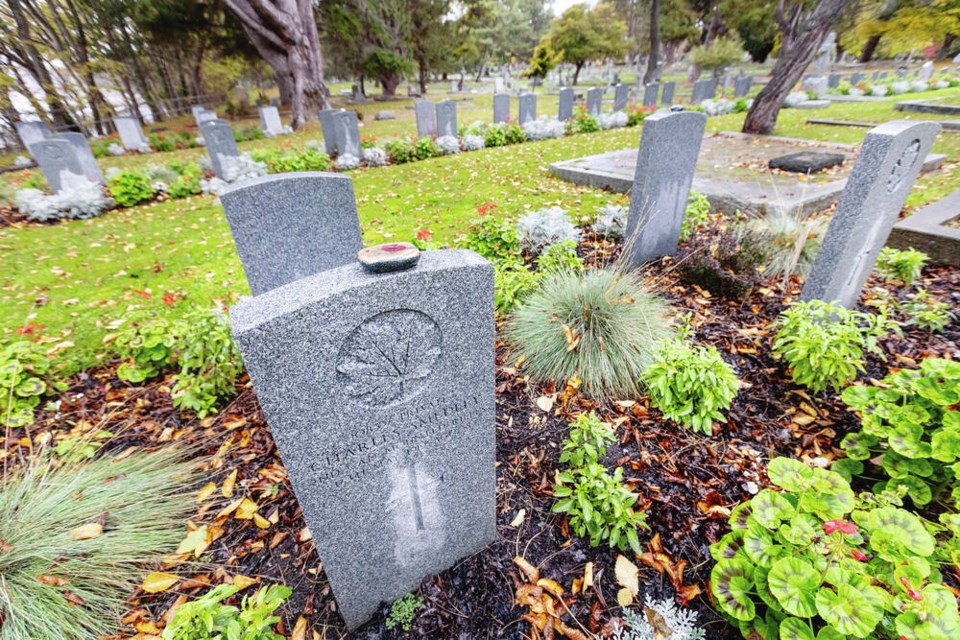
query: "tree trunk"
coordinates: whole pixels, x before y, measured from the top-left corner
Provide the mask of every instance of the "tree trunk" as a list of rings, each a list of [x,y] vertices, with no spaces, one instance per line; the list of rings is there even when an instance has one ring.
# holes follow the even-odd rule
[[[384,96],[395,96],[397,87],[399,86],[401,81],[399,76],[394,75],[392,76],[383,76],[378,79],[379,84],[381,85],[382,92]]]
[[[309,119],[319,118],[319,109],[329,107],[329,92],[324,82],[323,61],[312,0],[224,0],[225,4],[239,19],[246,33],[262,58],[282,76],[288,76],[291,81],[291,120],[293,128],[297,128]]]
[[[643,78],[644,83],[656,82],[659,76],[659,60],[660,40],[659,17],[661,6],[661,0],[652,0],[651,4],[650,21],[650,49],[646,71]]]
[[[427,76],[428,70],[425,60],[421,59],[418,62],[419,72],[418,79],[420,94],[425,96],[427,92],[428,80]]]
[[[937,60],[945,60],[949,58],[951,50],[956,42],[957,36],[956,34],[947,34],[936,56]]]
[[[869,37],[864,46],[859,59],[859,62],[863,63],[870,62],[874,54],[881,39],[881,35],[877,34]]]
[[[570,86],[575,86],[578,82],[579,75],[586,61],[576,61],[575,68],[572,85]]]
[[[748,113],[743,126],[744,133],[768,134],[774,130],[778,114],[786,97],[798,82],[816,54],[824,38],[850,0],[820,0],[813,11],[804,11],[801,4],[796,6],[789,17],[783,15],[783,0],[777,11],[782,43],[780,54],[771,72],[771,79],[758,95]]]

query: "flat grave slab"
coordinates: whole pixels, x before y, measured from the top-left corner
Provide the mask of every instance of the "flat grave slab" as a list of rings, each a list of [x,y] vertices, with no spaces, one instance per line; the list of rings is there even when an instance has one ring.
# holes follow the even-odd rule
[[[846,154],[838,153],[807,151],[801,151],[774,158],[769,161],[768,165],[770,169],[774,169],[803,174],[816,173],[842,164],[846,158]]]
[[[952,116],[960,116],[960,104],[947,102],[944,98],[928,98],[920,100],[909,100],[897,102],[894,106],[895,110],[899,111]]]
[[[872,128],[878,126],[879,123],[852,121],[824,118],[811,118],[806,121],[807,124],[829,126],[844,126],[864,128]],[[937,122],[942,126],[942,131],[951,132],[960,132],[960,122],[948,120],[941,120]]]
[[[706,196],[714,210],[726,213],[740,211],[753,215],[776,210],[806,214],[825,209],[838,200],[858,146],[773,136],[757,136],[735,132],[720,132],[705,137],[700,152],[692,189]],[[550,172],[559,178],[577,184],[628,194],[632,188],[638,150],[631,148],[554,163],[550,165]],[[828,172],[806,175],[772,172],[767,167],[772,158],[801,151],[831,152],[845,155],[844,164]],[[922,171],[926,172],[938,169],[943,163],[944,155],[931,153],[925,160]]]
[[[945,265],[960,266],[960,190],[943,199],[928,205],[912,215],[898,222],[893,228],[886,244],[894,248],[901,249],[914,248],[928,254],[933,262]]]

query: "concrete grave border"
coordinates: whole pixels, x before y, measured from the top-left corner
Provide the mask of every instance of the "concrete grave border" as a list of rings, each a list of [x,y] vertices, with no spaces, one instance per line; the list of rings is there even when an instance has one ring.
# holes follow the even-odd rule
[[[899,249],[914,248],[928,254],[934,263],[955,266],[960,266],[960,227],[946,226],[947,221],[960,217],[960,191],[956,191],[944,198],[924,207],[914,214],[898,222],[893,228],[886,244],[891,247]]]

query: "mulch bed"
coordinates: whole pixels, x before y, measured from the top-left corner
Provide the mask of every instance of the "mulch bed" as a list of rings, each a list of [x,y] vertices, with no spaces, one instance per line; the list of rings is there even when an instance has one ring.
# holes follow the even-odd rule
[[[767,326],[800,290],[799,283],[764,283],[740,300],[723,300],[679,279],[669,258],[650,269],[649,278],[689,317],[699,342],[716,346],[736,370],[744,386],[728,413],[728,421],[707,438],[663,420],[644,398],[598,406],[565,389],[534,385],[517,370],[506,346],[497,345],[497,491],[499,539],[482,552],[421,583],[419,594],[425,601],[409,633],[385,629],[388,606],[352,638],[536,638],[515,601],[516,590],[525,580],[513,559],[519,555],[567,591],[567,626],[608,637],[618,616],[615,550],[591,547],[569,531],[563,517],[551,513],[553,480],[568,421],[581,411],[596,409],[615,426],[620,446],[611,448],[608,463],[623,466],[625,480],[638,495],[651,530],[642,534],[643,555],[626,554],[640,569],[640,591],[655,597],[674,597],[696,609],[710,639],[740,638],[740,633],[723,621],[710,605],[708,579],[712,563],[708,547],[726,532],[729,510],[767,485],[765,462],[776,455],[832,460],[841,436],[857,426],[857,420],[832,393],[810,394],[790,383],[784,366],[769,356],[771,336]],[[212,496],[198,504],[193,523],[219,527],[221,532],[195,563],[184,562],[174,565],[185,580],[159,594],[131,593],[127,636],[153,637],[172,606],[236,575],[288,585],[295,591],[284,608],[280,632],[295,638],[346,638],[332,595],[252,388],[245,379],[238,387],[238,395],[217,417],[186,421],[171,406],[167,379],[134,388],[118,380],[110,366],[79,376],[70,390],[62,395],[59,413],[40,412],[46,421],[31,428],[31,433],[108,429],[116,434],[110,448],[183,446],[201,465],[199,486],[213,481],[218,486]],[[960,323],[955,319],[941,336],[911,329],[882,343],[889,359],[870,358],[864,380],[879,379],[892,367],[912,366],[925,357],[960,358]],[[923,286],[956,309],[960,306],[960,274],[955,268],[926,269]],[[256,502],[261,522],[238,518],[224,508],[245,495]],[[610,259],[618,249],[597,241],[581,248],[590,263]],[[591,562],[594,587],[570,596],[575,580],[582,579]],[[236,486],[230,498],[222,495],[221,487],[236,469]],[[7,446],[13,446],[24,433],[14,430]]]

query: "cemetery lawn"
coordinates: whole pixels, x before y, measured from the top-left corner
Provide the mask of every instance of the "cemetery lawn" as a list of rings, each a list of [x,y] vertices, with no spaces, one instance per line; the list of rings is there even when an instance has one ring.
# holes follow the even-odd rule
[[[180,314],[181,305],[200,306],[227,304],[249,291],[222,212],[212,197],[199,197],[114,210],[97,219],[46,226],[0,227],[0,255],[6,268],[0,274],[0,332],[7,338],[29,322],[42,326],[46,341],[63,351],[61,366],[73,372],[103,360],[102,341],[111,334],[111,325],[132,308],[151,308],[162,314]],[[512,219],[528,210],[557,204],[577,215],[591,215],[600,204],[627,202],[627,197],[581,187],[553,178],[546,168],[552,162],[639,145],[640,128],[627,128],[479,151],[406,164],[352,172],[365,244],[412,239],[419,230],[430,230],[434,242],[451,243],[477,216],[477,207],[489,202],[498,205],[489,215]],[[868,129],[807,125],[811,116],[880,123],[892,119],[943,119],[925,114],[904,114],[891,110],[900,95],[878,103],[835,103],[825,110],[784,109],[780,114],[777,135],[850,143],[860,142]],[[960,133],[940,133],[932,151],[949,156],[943,169],[920,177],[906,204],[911,210],[960,189]],[[409,101],[363,104],[364,134],[381,140],[415,132],[412,110],[403,109]],[[141,168],[147,164],[200,157],[203,148],[184,151],[102,159],[102,167]],[[264,147],[301,147],[309,140],[320,139],[319,126],[313,123],[294,135],[241,143],[241,151]],[[461,124],[488,117],[493,99],[487,93],[462,104]],[[709,119],[708,131],[739,131],[744,114],[733,114]],[[556,97],[540,94],[539,112],[548,114],[556,109]],[[384,109],[395,110],[398,120],[373,121],[374,112]],[[960,88],[909,96],[912,100],[931,95],[960,97]],[[175,309],[160,302],[168,294],[176,298]],[[16,173],[0,179],[16,179]]]

